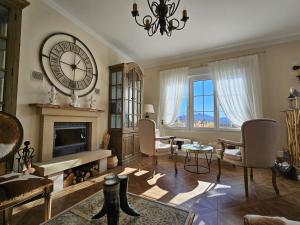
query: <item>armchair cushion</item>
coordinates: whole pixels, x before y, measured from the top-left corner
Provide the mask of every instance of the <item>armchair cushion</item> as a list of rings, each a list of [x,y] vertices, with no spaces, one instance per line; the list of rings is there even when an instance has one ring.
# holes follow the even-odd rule
[[[221,150],[223,149],[218,149],[216,150],[218,157],[219,155],[219,158],[225,159],[227,158],[232,160],[241,161],[242,161],[242,158],[240,149],[225,149],[225,151]]]
[[[171,151],[171,145],[169,144],[164,143],[159,141],[156,141],[155,147],[156,149],[156,153],[170,153]],[[174,151],[179,147],[176,145],[172,145],[172,147]]]

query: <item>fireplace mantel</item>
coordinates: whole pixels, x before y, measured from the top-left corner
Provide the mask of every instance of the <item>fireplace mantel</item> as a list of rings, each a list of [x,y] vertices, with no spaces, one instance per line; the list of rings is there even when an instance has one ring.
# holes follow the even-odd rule
[[[44,115],[76,115],[80,116],[81,115],[85,116],[88,115],[92,117],[99,117],[100,115],[100,113],[104,112],[104,110],[98,109],[85,108],[68,106],[69,105],[55,105],[49,104],[31,103],[33,104],[29,104],[29,106],[37,108],[39,112],[37,113]]]
[[[100,126],[99,118],[104,111],[99,109],[80,108],[68,106],[53,105],[47,104],[28,104],[32,107],[36,107],[38,115],[40,115],[40,125],[39,132],[40,136],[39,138],[38,161],[43,162],[49,161],[54,159],[52,154],[53,154],[54,122],[82,122],[89,123],[89,146],[88,151],[94,151],[99,149],[99,137],[100,139],[99,130],[99,124]]]

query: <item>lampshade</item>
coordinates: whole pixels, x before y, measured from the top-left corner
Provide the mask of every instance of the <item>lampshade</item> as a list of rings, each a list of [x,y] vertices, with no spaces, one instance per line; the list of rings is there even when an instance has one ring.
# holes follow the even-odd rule
[[[144,113],[155,113],[154,108],[152,104],[145,104],[144,107]]]

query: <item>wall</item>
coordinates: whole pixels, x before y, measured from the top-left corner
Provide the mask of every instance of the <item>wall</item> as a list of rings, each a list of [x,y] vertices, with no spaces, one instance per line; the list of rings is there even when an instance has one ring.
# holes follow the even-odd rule
[[[20,59],[19,80],[17,106],[17,115],[24,127],[24,140],[30,140],[33,147],[37,149],[38,145],[39,129],[39,119],[35,109],[28,106],[29,103],[43,103],[47,102],[47,97],[50,87],[45,78],[43,82],[36,81],[31,79],[31,75],[32,71],[41,71],[38,53],[42,40],[48,35],[55,32],[66,32],[72,34],[80,39],[89,47],[95,58],[99,72],[99,79],[96,88],[100,89],[100,95],[96,95],[96,103],[97,107],[106,110],[102,114],[99,120],[100,126],[98,133],[101,141],[103,133],[107,130],[108,104],[108,95],[109,75],[108,66],[126,61],[127,59],[119,55],[95,37],[88,34],[78,26],[54,10],[42,1],[38,0],[30,0],[30,6],[23,10],[23,14]],[[68,104],[69,99],[61,94],[60,94],[57,101],[61,104]],[[81,106],[88,106],[88,97],[81,98]]]
[[[259,53],[259,59],[261,70],[262,100],[264,117],[276,119],[280,124],[279,150],[284,146],[286,146],[286,132],[285,119],[284,114],[280,111],[287,109],[288,105],[287,98],[290,87],[300,88],[298,78],[295,77],[295,72],[291,69],[293,65],[300,63],[300,41],[292,42],[274,45],[262,48],[253,49],[238,51],[232,51],[229,53],[216,53],[209,55],[200,56],[195,59],[187,59],[174,63],[145,69],[145,78],[144,103],[153,103],[156,111],[157,111],[159,96],[159,71],[167,69],[185,66],[192,68],[204,66],[210,61],[239,56],[245,54]],[[208,131],[210,132],[200,131],[194,131],[166,130],[167,134],[185,137],[201,141],[203,143],[207,143],[212,142],[221,137],[236,140],[240,140],[240,132]],[[155,114],[153,118],[155,119]]]

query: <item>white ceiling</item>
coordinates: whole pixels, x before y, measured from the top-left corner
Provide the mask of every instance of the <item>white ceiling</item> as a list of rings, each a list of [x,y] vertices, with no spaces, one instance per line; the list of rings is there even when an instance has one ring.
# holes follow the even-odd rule
[[[223,48],[248,44],[257,44],[268,41],[296,38],[300,37],[300,0],[182,0],[178,12],[175,16],[180,18],[182,9],[186,8],[190,17],[185,29],[181,31],[174,31],[172,37],[162,36],[158,33],[152,37],[148,37],[145,30],[136,24],[131,14],[133,0],[52,0],[60,11],[73,16],[113,46],[129,56],[134,60],[145,65],[163,62],[164,60],[184,56],[190,56]],[[146,14],[150,13],[146,0],[136,0],[140,13],[140,19]]]

